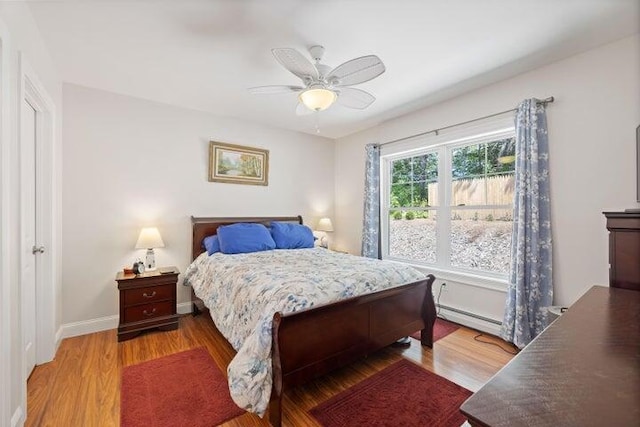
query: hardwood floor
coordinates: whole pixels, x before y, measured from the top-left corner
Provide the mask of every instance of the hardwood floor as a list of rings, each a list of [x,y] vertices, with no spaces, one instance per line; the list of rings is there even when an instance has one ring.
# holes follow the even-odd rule
[[[179,330],[165,332],[159,331],[146,333],[134,339],[118,343],[115,330],[66,339],[62,343],[53,362],[36,367],[28,382],[28,411],[27,426],[62,426],[66,427],[119,426],[121,371],[123,367],[201,346],[206,347],[223,373],[235,352],[219,333],[208,315],[193,317],[188,315],[180,318]],[[413,338],[409,348],[388,347],[370,357],[286,393],[283,410],[283,426],[315,426],[319,425],[306,413],[309,409],[402,358],[408,359],[472,391],[479,389],[484,383],[513,357],[496,346],[474,341],[477,332],[466,328],[462,328],[435,343],[433,350],[424,348]],[[228,422],[224,426],[269,426],[268,422],[251,414],[245,414]],[[496,338],[484,335],[481,339],[492,341],[509,349],[509,345]]]

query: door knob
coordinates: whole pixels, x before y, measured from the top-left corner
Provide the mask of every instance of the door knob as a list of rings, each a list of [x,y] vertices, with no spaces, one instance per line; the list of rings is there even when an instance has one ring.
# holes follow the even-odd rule
[[[44,253],[45,251],[45,247],[43,246],[33,246],[32,249],[32,253],[35,254],[40,253]]]

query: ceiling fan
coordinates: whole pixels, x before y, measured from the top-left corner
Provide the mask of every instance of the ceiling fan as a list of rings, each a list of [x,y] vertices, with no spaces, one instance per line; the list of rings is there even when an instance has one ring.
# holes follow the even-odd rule
[[[315,63],[314,65],[298,51],[291,48],[278,48],[272,49],[273,55],[282,66],[302,80],[304,86],[280,85],[253,87],[248,89],[251,94],[265,94],[298,93],[299,102],[295,114],[303,115],[321,111],[330,107],[334,102],[345,107],[356,109],[365,109],[375,101],[375,96],[363,90],[350,87],[373,79],[384,73],[385,67],[382,61],[375,55],[363,56],[346,62],[334,68],[321,63],[322,58],[325,50],[323,46],[313,46],[308,50]]]

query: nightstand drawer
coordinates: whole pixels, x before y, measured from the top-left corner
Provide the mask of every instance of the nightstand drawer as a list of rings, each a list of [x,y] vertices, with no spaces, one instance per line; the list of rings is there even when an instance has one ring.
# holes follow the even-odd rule
[[[119,293],[119,312],[118,341],[128,340],[147,330],[158,328],[162,330],[173,330],[179,328],[179,316],[176,312],[176,289],[179,273],[177,267],[168,267],[138,275],[125,273],[121,270],[116,276]]]
[[[134,306],[125,308],[125,322],[133,322],[151,319],[162,316],[166,316],[174,314],[175,307],[172,307],[173,303],[172,301],[161,301],[159,302]]]
[[[166,286],[158,286],[133,289],[123,291],[124,295],[124,303],[126,307],[138,304],[150,303],[163,300],[167,300],[172,298],[172,294],[175,289],[175,285],[170,285]]]

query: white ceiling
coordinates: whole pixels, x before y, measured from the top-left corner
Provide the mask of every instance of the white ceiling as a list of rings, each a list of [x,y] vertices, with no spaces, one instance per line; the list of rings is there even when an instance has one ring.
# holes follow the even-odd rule
[[[378,100],[365,111],[351,110],[336,105],[319,115],[321,134],[333,138],[346,135],[416,109],[640,31],[640,0],[437,0],[407,1],[346,0],[338,1],[282,0],[234,1],[230,0],[118,1],[75,0],[71,1],[31,1],[29,5],[38,26],[64,81],[146,99],[309,133],[315,133],[315,118],[295,116],[296,94],[261,96],[250,95],[245,88],[262,85],[299,84],[299,80],[280,66],[271,55],[272,47],[293,47],[305,52],[310,45],[321,44],[326,48],[324,63],[334,66],[358,56],[376,54],[384,61],[388,71],[376,79],[358,86],[374,94]]]

